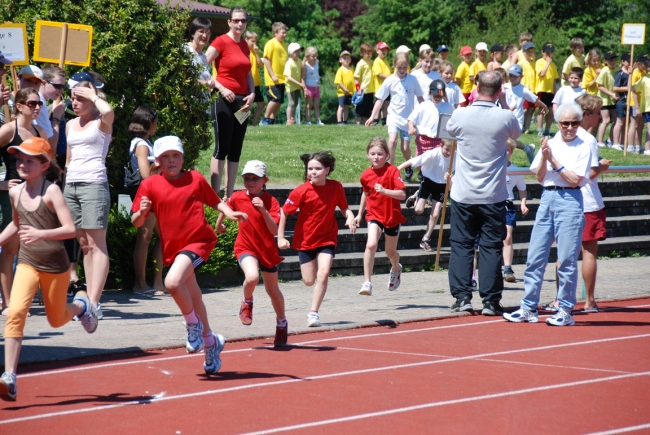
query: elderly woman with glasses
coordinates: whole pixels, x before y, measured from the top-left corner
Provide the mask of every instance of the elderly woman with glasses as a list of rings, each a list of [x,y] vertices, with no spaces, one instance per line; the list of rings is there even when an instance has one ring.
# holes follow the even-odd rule
[[[538,307],[544,275],[552,243],[557,240],[558,276],[558,311],[554,316],[546,320],[547,324],[554,326],[567,326],[575,324],[571,313],[576,301],[576,290],[578,279],[577,264],[581,246],[584,223],[582,187],[587,183],[591,166],[591,149],[590,144],[577,135],[583,115],[581,107],[575,103],[561,104],[555,112],[555,119],[560,129],[560,135],[549,140],[543,139],[541,148],[530,167],[544,187],[528,249],[527,266],[524,276],[525,295],[518,310],[512,313],[504,313],[504,319],[513,322],[538,322]]]

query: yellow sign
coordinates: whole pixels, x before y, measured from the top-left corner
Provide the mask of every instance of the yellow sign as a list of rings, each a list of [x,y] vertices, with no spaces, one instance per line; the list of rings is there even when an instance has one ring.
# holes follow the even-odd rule
[[[66,23],[37,20],[36,25],[33,60],[41,62],[58,63],[61,49],[62,32],[63,26]],[[65,64],[80,66],[90,66],[92,43],[92,36],[93,30],[92,26],[68,23],[68,31],[66,47]]]
[[[23,23],[5,23],[0,25],[0,52],[16,66],[28,65],[29,61],[27,41],[27,36],[26,25]]]
[[[643,23],[627,23],[623,25],[622,30],[622,34],[621,45],[643,45],[645,42],[645,28],[647,26]]]

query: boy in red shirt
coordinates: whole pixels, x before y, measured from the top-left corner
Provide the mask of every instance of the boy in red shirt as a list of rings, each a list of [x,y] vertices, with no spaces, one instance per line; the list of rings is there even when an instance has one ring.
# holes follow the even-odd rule
[[[203,205],[206,204],[223,213],[231,220],[245,221],[247,217],[246,213],[235,212],[222,202],[203,176],[197,170],[186,171],[182,170],[184,150],[180,138],[173,136],[166,136],[155,141],[154,146],[155,165],[160,168],[161,174],[148,177],[140,185],[132,206],[132,223],[136,227],[143,225],[149,213],[153,210],[158,221],[163,252],[163,264],[169,268],[165,281],[165,285],[184,316],[188,333],[186,348],[188,353],[198,352],[205,347],[205,358],[204,369],[207,375],[217,373],[221,366],[220,352],[224,349],[225,339],[221,334],[213,334],[209,326],[206,308],[202,300],[202,294],[195,277],[195,269],[207,260],[217,241],[216,234],[205,218]]]

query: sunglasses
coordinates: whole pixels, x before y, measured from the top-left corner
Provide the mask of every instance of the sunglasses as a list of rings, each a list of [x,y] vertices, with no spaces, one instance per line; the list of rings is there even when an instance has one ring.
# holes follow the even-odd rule
[[[39,108],[43,106],[43,102],[41,101],[37,101],[29,100],[31,101],[26,101],[24,104],[32,109],[34,109],[38,106]]]
[[[580,126],[581,122],[582,121],[561,121],[563,122],[559,122],[560,126],[565,127],[563,128],[573,127],[575,128]]]
[[[57,84],[50,82],[46,82],[48,83],[53,87],[58,90],[64,90],[67,88],[67,84]]]
[[[247,24],[247,19],[231,19],[230,21],[233,23],[238,24]]]

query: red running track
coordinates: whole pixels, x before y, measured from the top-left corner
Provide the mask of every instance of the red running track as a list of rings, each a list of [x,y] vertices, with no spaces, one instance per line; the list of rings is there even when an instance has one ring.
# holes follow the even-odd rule
[[[269,339],[226,344],[221,373],[208,377],[202,373],[203,355],[188,355],[181,349],[115,356],[110,359],[91,359],[28,366],[18,379],[18,402],[0,402],[0,434],[29,434],[72,433],[111,434],[279,433],[340,434],[386,433],[577,434],[650,433],[650,299],[604,303],[599,314],[575,314],[576,326],[560,328],[539,324],[511,324],[500,319],[479,316],[334,332],[289,336],[291,346],[275,351]]]

